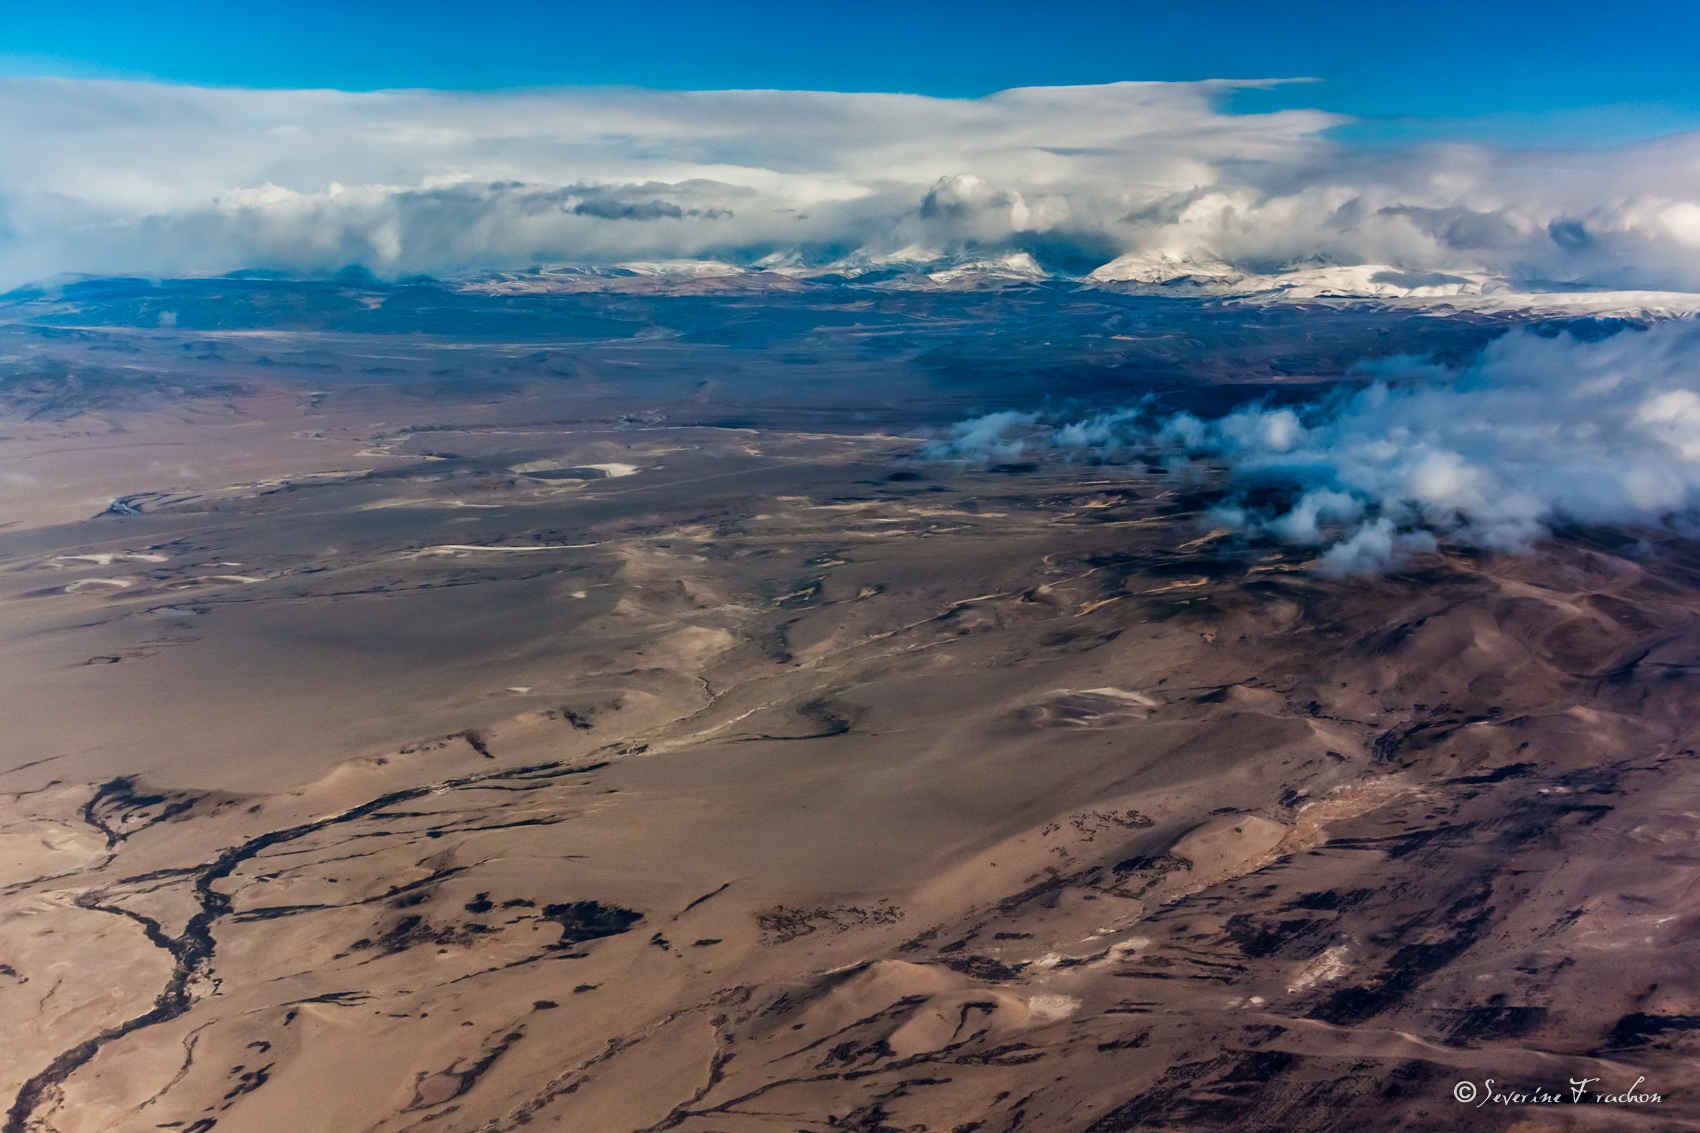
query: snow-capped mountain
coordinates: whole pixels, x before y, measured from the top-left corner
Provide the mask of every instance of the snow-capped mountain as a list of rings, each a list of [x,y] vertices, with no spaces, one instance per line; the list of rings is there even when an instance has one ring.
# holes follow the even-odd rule
[[[1109,290],[1131,294],[1258,303],[1365,301],[1406,306],[1446,306],[1484,310],[1545,309],[1586,313],[1700,314],[1700,294],[1670,291],[1593,289],[1548,282],[1512,280],[1477,270],[1428,271],[1391,264],[1303,264],[1284,269],[1257,270],[1228,262],[1208,252],[1139,251],[1120,256],[1080,275],[1049,268],[1030,252],[949,252],[913,246],[884,254],[862,251],[825,263],[811,263],[798,250],[776,253],[744,265],[716,259],[624,262],[612,265],[567,265],[516,272],[486,273],[457,282],[464,290],[486,293],[537,294],[591,291],[665,293],[796,290],[819,286],[852,286],[882,290],[978,290],[1040,285]]]

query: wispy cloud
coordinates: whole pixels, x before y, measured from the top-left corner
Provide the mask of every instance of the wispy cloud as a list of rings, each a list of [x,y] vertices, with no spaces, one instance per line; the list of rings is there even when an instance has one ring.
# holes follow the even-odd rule
[[[208,90],[140,83],[31,79],[0,82],[0,285],[59,272],[202,274],[262,266],[309,274],[360,263],[383,275],[446,274],[529,265],[711,257],[745,264],[850,266],[1028,253],[1062,271],[1130,277],[1273,272],[1320,265],[1383,265],[1403,280],[1466,273],[1603,286],[1700,289],[1700,135],[1681,135],[1607,151],[1506,151],[1462,144],[1402,150],[1342,148],[1319,134],[1340,119],[1312,110],[1236,117],[1217,110],[1226,82],[1017,89],[974,100],[821,92],[581,90],[501,93]]]

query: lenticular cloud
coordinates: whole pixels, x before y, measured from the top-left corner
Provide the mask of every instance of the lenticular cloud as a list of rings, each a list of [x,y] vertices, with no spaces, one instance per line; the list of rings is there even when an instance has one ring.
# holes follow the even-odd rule
[[[1458,294],[1503,282],[1700,291],[1700,135],[1682,135],[1607,151],[1511,151],[1460,145],[1385,151],[1343,149],[1321,135],[1343,119],[1311,110],[1240,116],[1217,109],[1233,82],[1016,89],[974,100],[825,92],[580,90],[492,93],[205,90],[152,84],[31,79],[0,82],[0,286],[61,271],[168,276],[264,267],[309,275],[357,263],[388,277],[552,265],[707,259],[795,273],[986,265],[1006,273],[1256,289],[1263,280],[1306,270],[1366,292]]]
[[[1279,542],[1324,549],[1323,568],[1340,574],[1381,569],[1409,551],[1433,548],[1438,540],[1519,551],[1555,524],[1690,523],[1700,504],[1700,325],[1674,320],[1594,341],[1518,330],[1493,342],[1467,367],[1454,371],[1406,358],[1379,363],[1371,384],[1330,402],[1302,408],[1248,407],[1211,422],[1184,415],[1156,421],[1138,407],[1046,427],[1034,415],[1000,414],[962,423],[928,450],[936,458],[1003,459],[1042,447],[1059,451],[1210,455],[1224,462],[1240,495],[1211,518]],[[1281,507],[1246,504],[1253,488],[1284,489]]]

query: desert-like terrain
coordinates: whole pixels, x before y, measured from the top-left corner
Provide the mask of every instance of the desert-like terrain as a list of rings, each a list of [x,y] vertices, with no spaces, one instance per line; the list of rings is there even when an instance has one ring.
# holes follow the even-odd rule
[[[6,1133],[559,1130],[703,1133],[1700,1129],[1700,754],[1700,546],[1672,531],[1567,529],[1520,555],[1446,544],[1383,575],[1329,577],[1308,550],[1249,540],[1208,520],[1231,486],[1207,463],[928,460],[925,432],[975,411],[1139,389],[1197,411],[1338,381],[1364,351],[1471,349],[1498,331],[1479,320],[1322,312],[1301,327],[1279,311],[1191,348],[1181,314],[1106,297],[778,300],[672,297],[695,323],[648,296],[601,297],[600,331],[411,335],[404,324],[260,330],[145,289],[144,299],[13,302],[0,445],[0,691],[0,993]],[[1499,1104],[1493,1092],[1542,1090],[1563,1104]],[[343,289],[348,319],[384,306]]]

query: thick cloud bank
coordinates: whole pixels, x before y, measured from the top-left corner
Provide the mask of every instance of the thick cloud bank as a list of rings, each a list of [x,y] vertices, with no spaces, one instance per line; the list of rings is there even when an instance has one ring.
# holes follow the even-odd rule
[[[932,457],[1006,461],[1039,449],[1085,454],[1138,453],[1184,465],[1182,453],[1224,460],[1240,495],[1214,513],[1213,520],[1289,544],[1325,548],[1323,568],[1340,573],[1379,569],[1408,551],[1434,548],[1438,539],[1509,550],[1521,550],[1555,523],[1692,525],[1700,500],[1700,325],[1674,320],[1592,342],[1519,330],[1495,341],[1458,372],[1406,358],[1380,364],[1373,384],[1330,402],[1301,409],[1248,407],[1208,423],[1184,414],[1158,421],[1139,406],[1071,422],[1043,422],[1038,415],[1006,412],[961,423],[929,450]],[[1278,505],[1248,503],[1272,494],[1285,501]]]
[[[956,265],[1013,276],[1055,274],[1199,288],[1259,289],[1266,277],[1306,271],[1325,288],[1444,296],[1512,282],[1700,291],[1700,135],[1680,135],[1608,151],[1505,151],[1463,144],[1394,151],[1341,148],[1318,135],[1339,119],[1309,110],[1234,117],[1215,108],[1232,83],[1015,89],[972,101],[880,94],[591,90],[497,93],[204,90],[132,82],[0,80],[0,287],[58,272],[190,275],[258,267],[313,274],[359,263],[383,275],[445,275],[546,264],[710,259],[797,272]]]

